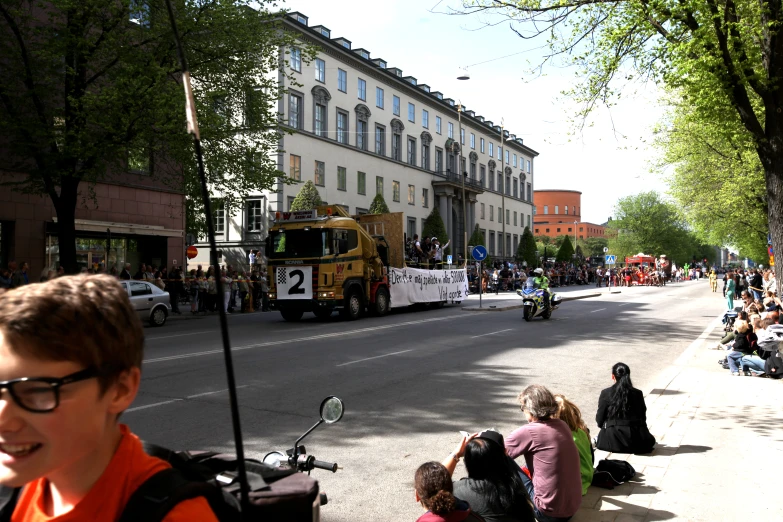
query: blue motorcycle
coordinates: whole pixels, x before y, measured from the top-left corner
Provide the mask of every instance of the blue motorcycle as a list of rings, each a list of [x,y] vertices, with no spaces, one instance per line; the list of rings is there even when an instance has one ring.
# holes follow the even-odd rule
[[[524,320],[529,322],[535,317],[540,316],[545,319],[549,319],[553,311],[558,308],[562,298],[558,295],[556,295],[550,291],[550,300],[551,306],[547,310],[544,300],[544,290],[534,287],[533,279],[529,278],[526,282],[524,289],[517,290],[517,294],[523,298],[523,316]]]

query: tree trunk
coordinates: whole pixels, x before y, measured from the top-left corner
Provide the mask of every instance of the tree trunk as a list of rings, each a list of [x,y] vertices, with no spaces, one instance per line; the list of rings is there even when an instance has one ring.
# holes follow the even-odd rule
[[[57,212],[58,224],[58,232],[59,254],[60,264],[64,269],[67,274],[75,274],[79,272],[76,255],[76,242],[75,213],[77,202],[79,180],[64,177],[62,183],[60,195],[54,206]]]

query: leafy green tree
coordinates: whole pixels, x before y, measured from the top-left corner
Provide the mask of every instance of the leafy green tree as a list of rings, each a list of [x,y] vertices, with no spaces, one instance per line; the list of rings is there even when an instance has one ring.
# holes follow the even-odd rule
[[[581,246],[577,244],[575,251],[577,258],[582,259],[585,257]]]
[[[569,236],[564,236],[562,243],[556,255],[556,260],[559,262],[573,262],[574,248]]]
[[[481,245],[486,247],[486,239],[483,234],[480,230],[478,224],[476,224],[468,242],[468,246],[474,246]],[[488,253],[486,258],[483,260],[484,266],[491,266],[492,260]],[[470,257],[470,250],[469,255]]]
[[[449,240],[446,228],[437,207],[434,207],[427,218],[425,220],[422,230],[422,238],[427,237],[437,237],[441,245],[445,245]],[[444,254],[449,255],[452,251],[451,246],[450,246],[444,250]]]
[[[94,184],[104,181],[163,184],[186,195],[187,229],[196,233],[205,229],[192,138],[185,133],[184,92],[165,5],[161,0],[147,2],[92,0],[5,0],[0,3],[0,129],[5,153],[3,169],[20,174],[4,177],[0,183],[23,193],[49,197],[58,217],[60,262],[68,272],[77,271],[75,217],[79,205],[95,204]],[[275,155],[281,135],[275,101],[283,94],[276,72],[289,75],[288,68],[279,67],[279,49],[289,49],[295,38],[280,27],[279,14],[267,11],[268,1],[233,0],[201,2],[175,1],[177,23],[189,61],[211,193],[219,195],[227,211],[237,207],[249,193],[271,188],[279,175]]]
[[[731,0],[720,2],[713,0],[660,0],[650,1],[620,0],[511,0],[500,2],[492,0],[465,1],[463,14],[480,13],[483,17],[495,13],[511,18],[511,28],[527,40],[541,37],[551,47],[544,60],[566,59],[579,67],[581,79],[569,93],[581,105],[579,115],[586,116],[599,104],[612,105],[626,86],[638,80],[651,80],[670,89],[669,95],[678,97],[683,105],[720,119],[729,110],[740,122],[741,142],[751,143],[764,173],[768,223],[774,244],[780,249],[783,244],[783,146],[783,58],[779,27],[783,26],[783,3],[777,0]],[[783,267],[778,263],[775,270],[780,291],[783,286]]]
[[[371,214],[378,214],[389,213],[390,211],[384,199],[382,194],[378,193],[374,198],[370,205],[369,212]]]
[[[604,237],[589,237],[584,239],[580,239],[576,242],[579,248],[580,246],[585,256],[590,257],[603,257],[604,253],[603,249],[608,246],[608,239]]]
[[[295,198],[292,202],[290,211],[298,211],[314,209],[314,208],[323,204],[319,193],[316,187],[312,181],[308,180],[304,184]]]
[[[537,248],[535,238],[529,227],[526,227],[521,237],[515,257],[517,262],[525,262],[529,268],[537,265],[536,252]]]

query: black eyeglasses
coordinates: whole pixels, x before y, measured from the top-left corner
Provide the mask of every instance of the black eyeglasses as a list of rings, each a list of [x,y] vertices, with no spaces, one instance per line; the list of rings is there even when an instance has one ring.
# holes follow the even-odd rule
[[[0,391],[7,390],[14,401],[18,406],[30,412],[37,413],[47,413],[53,411],[59,406],[60,390],[62,386],[96,377],[98,373],[96,369],[91,367],[65,376],[61,378],[39,377],[21,378],[0,382]]]

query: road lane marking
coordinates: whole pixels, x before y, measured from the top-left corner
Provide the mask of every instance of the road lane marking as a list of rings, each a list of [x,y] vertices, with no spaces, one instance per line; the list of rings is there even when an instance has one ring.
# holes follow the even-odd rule
[[[625,306],[633,303],[627,302],[626,303],[622,303],[618,306]]]
[[[345,366],[361,362],[392,356],[401,354],[413,351],[413,349],[410,349],[391,353],[372,357],[367,358],[349,362],[336,365],[338,367]]]
[[[125,412],[132,412],[152,408],[161,406],[173,403],[178,402],[184,401],[188,399],[192,399],[215,394],[227,392],[229,389],[222,389],[220,390],[214,391],[197,394],[188,396],[183,398],[179,398],[150,404],[131,408],[125,410]],[[236,387],[237,389],[249,387],[251,385],[241,385]]]
[[[605,310],[608,308],[602,308],[600,309],[594,310],[589,313],[593,313]]]
[[[499,331],[483,334],[475,336],[472,336],[471,339],[472,339],[480,337],[492,335],[508,331],[510,331],[513,329],[509,328],[511,329],[507,329]]]
[[[209,331],[201,331],[184,333],[165,336],[153,337],[147,337],[145,340],[149,341],[161,339],[165,339],[178,337],[185,336],[196,335],[215,332],[215,330],[211,330]]]
[[[401,326],[424,324],[441,321],[463,318],[465,316],[459,315],[396,323],[354,330],[324,334],[307,337],[274,341],[270,341],[246,346],[233,347],[232,352],[242,351],[246,350],[293,343],[325,339],[346,336],[362,333],[374,332],[380,330],[400,327]],[[147,364],[191,358],[224,353],[222,349],[216,349],[199,352],[195,352],[149,359],[145,359],[142,363]]]

